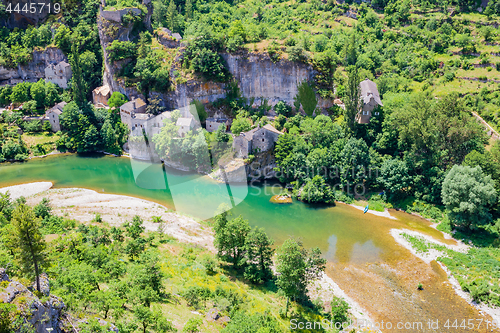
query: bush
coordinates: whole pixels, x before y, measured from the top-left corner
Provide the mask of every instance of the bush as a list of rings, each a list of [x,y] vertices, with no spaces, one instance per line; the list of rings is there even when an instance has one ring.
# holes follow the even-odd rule
[[[282,115],[286,117],[287,117],[291,116],[292,110],[291,106],[287,105],[285,102],[281,101],[280,101],[274,106],[274,110],[278,115]]]
[[[341,298],[337,297],[334,296],[331,303],[331,316],[332,320],[336,323],[340,323],[347,322],[348,320],[348,313],[349,307],[348,303]]]
[[[295,62],[304,62],[307,60],[304,50],[301,46],[292,46],[287,48],[288,58],[288,60]]]
[[[206,79],[212,79],[216,81],[224,82],[229,79],[230,75],[226,67],[223,58],[216,52],[209,49],[204,48],[197,54],[193,57],[192,62],[193,69],[197,72],[201,73]]]
[[[110,45],[105,49],[108,53],[108,58],[112,63],[116,61],[125,59],[129,58],[133,58],[137,56],[137,48],[135,43],[128,41],[124,41],[114,40],[111,45]]]
[[[204,321],[200,318],[190,318],[185,325],[182,331],[184,333],[196,333],[200,332],[199,327],[203,322]]]
[[[280,48],[279,44],[275,41],[272,41],[269,46],[268,49],[268,53],[271,59],[271,61],[275,62],[279,61],[280,55]]]

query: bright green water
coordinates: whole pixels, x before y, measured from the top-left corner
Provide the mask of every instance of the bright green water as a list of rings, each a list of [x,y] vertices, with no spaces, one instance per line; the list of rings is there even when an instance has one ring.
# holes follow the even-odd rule
[[[149,166],[139,162],[132,162],[127,158],[119,158],[107,156],[97,156],[59,155],[30,161],[26,163],[3,164],[0,168],[0,186],[4,186],[39,181],[52,181],[55,187],[77,187],[93,189],[100,192],[129,195],[155,201],[182,212],[200,218],[209,218],[221,203],[231,204],[225,184],[219,184],[206,177],[191,175],[171,170],[164,171],[159,165]],[[376,227],[362,222],[377,218],[368,214],[364,215],[357,210],[344,205],[333,207],[314,207],[298,202],[288,205],[273,204],[268,201],[273,194],[279,193],[279,188],[268,186],[230,186],[236,207],[232,210],[234,215],[243,215],[252,225],[265,228],[266,232],[279,243],[290,236],[300,237],[307,246],[319,246],[330,261],[355,262],[376,261],[384,250],[384,245],[378,241]],[[131,163],[135,163],[134,168],[148,169],[135,179]]]

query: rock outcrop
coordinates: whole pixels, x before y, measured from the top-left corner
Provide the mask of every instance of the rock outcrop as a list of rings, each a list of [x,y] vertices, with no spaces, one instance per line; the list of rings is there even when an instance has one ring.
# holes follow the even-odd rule
[[[33,53],[32,61],[26,64],[21,64],[16,67],[18,68],[7,68],[0,65],[0,85],[11,84],[13,85],[23,81],[35,82],[42,78],[45,78],[45,68],[50,64],[56,64],[62,61],[67,61],[67,58],[64,54],[61,49],[54,47],[48,47],[42,51],[36,50]]]
[[[73,318],[65,311],[66,307],[62,299],[54,295],[50,294],[50,284],[48,276],[43,272],[40,276],[40,286],[43,297],[38,298],[35,285],[28,288],[18,281],[11,281],[6,273],[5,268],[0,268],[0,282],[4,282],[0,288],[0,302],[12,304],[16,306],[21,318],[27,326],[32,326],[35,333],[44,333],[48,332],[57,333],[66,333],[75,332],[75,324],[86,323],[85,319],[79,321]],[[98,321],[101,326],[109,326],[109,331],[118,333],[118,329],[112,324],[98,318]],[[4,288],[5,282],[10,282]]]
[[[16,281],[11,281],[4,290],[0,292],[0,300],[5,303],[15,304],[20,312],[24,321],[32,325],[36,332],[47,332],[51,328],[53,333],[65,333],[64,326],[62,319],[62,313],[65,308],[64,302],[58,297],[47,293],[47,300],[42,301],[32,292],[22,284]],[[48,280],[45,274],[46,283],[44,284],[48,285]]]

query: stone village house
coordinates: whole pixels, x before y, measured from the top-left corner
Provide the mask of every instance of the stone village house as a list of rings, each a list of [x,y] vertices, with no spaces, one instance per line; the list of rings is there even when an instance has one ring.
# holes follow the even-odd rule
[[[61,61],[55,65],[50,63],[45,69],[45,78],[46,82],[51,82],[55,84],[64,89],[68,89],[68,82],[72,76],[71,65],[64,61]]]
[[[61,130],[60,122],[59,118],[63,111],[64,106],[68,103],[63,101],[57,104],[53,107],[50,109],[46,111],[46,118],[49,122],[51,126],[51,128],[53,132],[57,132]]]
[[[275,128],[270,123],[262,127],[259,126],[247,132],[242,132],[239,136],[235,136],[233,142],[233,148],[236,153],[239,157],[246,158],[250,155],[256,153],[267,151],[273,149],[275,144],[282,133]]]
[[[104,106],[104,107],[108,106],[108,100],[111,96],[111,92],[109,86],[105,85],[94,89],[92,93],[93,100],[93,104],[97,106]]]
[[[121,121],[128,126],[129,130],[134,130],[138,128],[144,128],[148,119],[150,118],[150,115],[146,113],[146,103],[142,99],[138,98],[139,99],[134,99],[124,104],[120,108],[120,113]]]
[[[372,115],[377,116],[379,115],[378,106],[383,106],[376,84],[372,80],[366,79],[360,83],[361,96],[360,96],[362,104],[360,110],[356,116],[356,121],[360,124],[365,124],[369,123]]]

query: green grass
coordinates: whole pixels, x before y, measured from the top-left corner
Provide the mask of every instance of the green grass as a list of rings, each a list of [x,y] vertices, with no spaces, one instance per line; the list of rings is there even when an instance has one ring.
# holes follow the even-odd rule
[[[48,154],[56,149],[56,145],[55,144],[59,137],[51,132],[42,132],[38,133],[23,133],[22,136],[23,141],[25,142],[30,150],[30,156],[33,156],[32,150],[31,148],[38,144],[41,144]]]
[[[500,249],[496,247],[471,247],[467,253],[463,253],[451,250],[441,245],[430,243],[422,237],[417,237],[403,233],[402,235],[412,246],[418,253],[428,253],[430,249],[436,249],[444,254],[437,259],[444,264],[458,281],[463,290],[470,293],[471,297],[477,302],[482,302],[492,306],[500,306]]]

